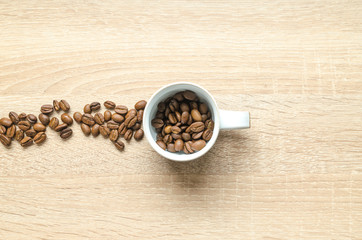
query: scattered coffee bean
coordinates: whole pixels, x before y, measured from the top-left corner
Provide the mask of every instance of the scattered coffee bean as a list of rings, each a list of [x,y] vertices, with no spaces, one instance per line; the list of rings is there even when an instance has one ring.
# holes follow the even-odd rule
[[[141,109],[141,111],[140,109],[137,113],[137,121],[140,123],[142,123],[144,110]]]
[[[143,110],[145,107],[147,103],[145,100],[142,100],[138,101],[135,105],[135,109],[138,110]]]
[[[67,113],[63,113],[61,116],[61,120],[69,126],[73,124],[73,120],[71,116]]]
[[[124,143],[119,139],[115,142],[114,143],[114,144],[118,150],[123,151],[125,147]]]
[[[112,116],[112,113],[108,110],[107,109],[104,113],[104,119],[106,122],[110,120],[111,120]]]
[[[85,114],[90,114],[91,113],[91,109],[90,104],[87,104],[85,105],[83,110]]]
[[[68,126],[66,123],[62,123],[63,124],[59,124],[57,127],[56,126],[54,130],[57,132],[60,132],[65,129],[69,127]]]
[[[40,122],[45,126],[47,126],[49,124],[50,120],[49,116],[45,114],[41,113],[38,117]]]
[[[29,129],[30,129],[31,125],[27,120],[22,120],[24,121],[20,121],[18,124],[18,126],[21,130],[26,131]]]
[[[128,107],[127,107],[123,105],[117,105],[114,110],[115,112],[122,115],[127,114],[128,110]]]
[[[15,125],[11,125],[11,126],[7,128],[6,135],[8,138],[13,138],[15,135],[16,130],[16,126]]]
[[[137,120],[137,116],[133,116],[135,117],[130,118],[132,117],[126,118],[125,123],[125,124],[127,128],[131,128],[136,124]]]
[[[20,122],[19,117],[17,113],[12,111],[13,112],[9,112],[9,117],[13,124],[18,124],[19,120]]]
[[[109,100],[105,102],[104,101],[104,106],[108,109],[114,109],[116,105],[113,101],[109,101]]]
[[[132,128],[133,130],[137,130],[141,128],[141,124],[137,122]]]
[[[33,139],[36,144],[40,144],[44,142],[45,141],[47,137],[45,133],[46,132],[40,132],[36,134]]]
[[[121,123],[118,129],[118,131],[120,135],[124,135],[126,132],[127,131],[127,127],[126,127],[124,122],[122,123]]]
[[[91,128],[86,124],[82,123],[81,125],[81,129],[85,136],[86,134],[86,136],[90,135],[91,131]]]
[[[94,118],[94,120],[97,124],[102,125],[104,122],[104,117],[102,113],[96,113],[93,118]]]
[[[70,138],[73,132],[71,128],[68,127],[66,128],[62,130],[61,129],[60,136],[62,139],[66,139]]]
[[[34,124],[37,122],[37,117],[33,114],[28,114],[26,118],[29,123]]]
[[[99,129],[100,125],[98,124],[94,124],[91,129],[91,132],[94,137],[97,137],[99,134]]]
[[[82,122],[90,126],[93,126],[95,123],[95,121],[92,115],[87,113],[83,114],[82,118]]]
[[[53,100],[53,107],[55,111],[59,111],[60,109],[60,105],[58,100]]]
[[[137,111],[134,109],[130,109],[127,113],[125,117],[126,119],[131,117],[131,118],[137,115]]]
[[[117,141],[117,140],[119,136],[118,130],[114,129],[110,132],[109,139],[114,142]]]
[[[139,130],[135,131],[134,135],[134,139],[138,141],[142,139],[144,135],[144,131],[141,129],[137,129]]]
[[[6,127],[5,127],[2,125],[0,125],[0,134],[5,134],[6,132]]]
[[[74,120],[78,123],[81,123],[82,119],[82,114],[79,112],[75,112],[73,115]]]
[[[33,138],[37,133],[34,129],[30,129],[26,131],[25,132],[26,136]]]
[[[24,138],[24,131],[19,129],[18,131],[17,129],[15,136],[15,140],[19,142]]]
[[[122,123],[124,121],[124,117],[121,115],[117,113],[113,113],[115,114],[112,114],[112,120],[118,123]]]
[[[61,100],[59,103],[60,108],[64,111],[66,112],[70,110],[70,106],[68,102],[65,100]]]
[[[27,147],[32,145],[33,143],[33,139],[31,137],[27,136],[25,137],[20,141],[20,145],[23,147]]]
[[[18,116],[20,121],[25,120],[27,115],[26,113],[20,113],[22,114],[18,114],[20,115]]]
[[[5,146],[10,146],[11,144],[11,138],[9,138],[4,134],[0,134],[0,142]]]
[[[53,105],[47,104],[42,106],[41,107],[41,111],[43,114],[47,114],[47,115],[52,113],[53,111]]]
[[[129,129],[125,132],[124,137],[124,139],[128,141],[131,140],[133,133],[134,132],[130,129]]]
[[[112,130],[114,129],[118,129],[119,128],[119,124],[116,122],[112,120],[107,122],[107,127]]]
[[[101,125],[99,128],[99,130],[100,134],[104,137],[108,137],[110,133],[110,129],[105,125]]]
[[[45,126],[41,123],[37,123],[33,125],[33,129],[38,132],[44,132],[46,130],[46,126]]]
[[[6,118],[1,118],[0,120],[0,124],[6,127],[9,127],[14,123],[10,120],[12,119]]]
[[[57,117],[53,117],[53,119],[52,117],[49,123],[49,127],[54,130],[59,124],[59,121]]]
[[[99,102],[92,102],[90,105],[90,107],[91,111],[95,111],[100,109],[101,105]]]

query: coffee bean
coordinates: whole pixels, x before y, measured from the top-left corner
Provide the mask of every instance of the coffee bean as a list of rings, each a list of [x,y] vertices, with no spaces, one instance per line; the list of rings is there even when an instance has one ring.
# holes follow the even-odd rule
[[[127,131],[127,127],[126,127],[124,122],[122,123],[121,123],[118,129],[118,131],[120,135],[124,135],[126,132]]]
[[[5,146],[10,146],[11,144],[11,138],[9,138],[4,134],[0,134],[0,142]]]
[[[105,125],[101,125],[99,128],[99,131],[102,136],[107,137],[108,137],[110,133],[110,129],[106,126]]]
[[[214,121],[212,120],[207,120],[205,123],[205,127],[208,129],[213,130],[214,128]]]
[[[164,124],[165,123],[161,120],[163,119],[156,119],[158,118],[154,119],[151,121],[152,126],[156,128],[161,128]]]
[[[117,141],[117,140],[119,136],[118,130],[115,129],[110,132],[109,139],[114,142]]]
[[[75,112],[73,115],[74,120],[78,123],[81,123],[82,119],[82,114],[79,112]]]
[[[147,103],[145,100],[141,100],[137,102],[134,107],[135,107],[136,110],[143,110],[145,107]]]
[[[137,113],[137,121],[140,123],[142,123],[144,110],[141,109],[141,111],[140,109]]]
[[[117,105],[114,110],[115,112],[122,115],[127,114],[128,110],[128,108],[126,106],[122,105]]]
[[[6,127],[5,127],[2,125],[0,125],[0,134],[5,134],[6,132]]]
[[[175,99],[179,102],[182,102],[184,99],[182,92],[178,92],[180,93],[176,93],[173,97]]]
[[[187,144],[184,144],[183,151],[185,154],[189,154],[191,153],[187,150],[186,145]]]
[[[196,141],[191,144],[191,148],[195,151],[200,151],[202,149],[206,146],[206,142],[203,140],[198,140]]]
[[[34,124],[37,122],[37,117],[36,116],[32,114],[28,114],[26,118],[29,123]]]
[[[67,138],[71,137],[72,133],[73,133],[72,129],[67,127],[68,128],[63,129],[60,133],[60,137],[63,139],[69,139]]]
[[[107,122],[107,127],[112,130],[114,129],[118,129],[119,128],[119,124],[112,120]]]
[[[201,114],[206,114],[208,110],[208,108],[207,104],[203,103],[202,102],[199,106],[199,110]]]
[[[28,137],[24,137],[20,142],[20,145],[23,147],[28,147],[32,145],[33,144],[33,140],[32,138],[27,136]]]
[[[196,98],[196,94],[194,92],[187,90],[183,92],[183,97],[188,100],[190,101],[194,101]]]
[[[190,104],[190,108],[193,109],[198,110],[198,103],[193,101],[193,102],[188,103]]]
[[[66,112],[70,110],[70,106],[68,102],[65,100],[61,100],[59,103],[60,108],[64,111]]]
[[[184,102],[180,104],[180,108],[181,112],[190,112],[190,108],[188,104]]]
[[[44,142],[46,140],[47,136],[46,136],[45,132],[40,132],[36,135],[35,135],[33,139],[36,144],[40,144]]]
[[[204,123],[200,122],[195,122],[191,124],[190,127],[191,132],[196,133],[203,131],[205,126]]]
[[[6,135],[8,138],[13,138],[15,135],[16,130],[16,126],[15,125],[11,125],[11,126],[7,128]]]
[[[104,119],[106,122],[110,120],[111,120],[112,114],[109,110],[106,110],[104,113]]]
[[[53,100],[53,107],[55,111],[59,111],[60,109],[60,105],[58,100]]]
[[[174,146],[175,150],[175,151],[179,152],[177,151],[182,151],[184,147],[184,143],[182,139],[177,139],[175,142]]]
[[[21,121],[26,119],[27,114],[26,113],[22,113],[20,114],[19,115],[19,120]]]
[[[169,107],[166,107],[166,109],[164,113],[164,116],[167,117],[169,116],[167,115],[169,115],[171,111],[170,111]]]
[[[166,150],[166,145],[163,141],[159,140],[157,140],[156,143],[164,150]]]
[[[170,110],[173,112],[177,111],[179,108],[179,104],[177,100],[175,99],[171,99],[171,100],[168,106],[169,106]]]
[[[127,113],[125,117],[126,118],[133,117],[137,115],[137,111],[134,109],[130,109]]]
[[[144,135],[144,131],[141,129],[137,129],[139,130],[135,131],[134,135],[134,139],[138,141],[142,139]]]
[[[6,127],[9,127],[14,123],[10,120],[12,119],[6,118],[1,118],[0,120],[0,124]]]
[[[191,112],[192,119],[196,122],[201,122],[202,120],[202,118],[200,112],[196,109],[192,109]]]
[[[186,124],[189,125],[191,125],[193,122],[193,120],[190,113],[189,115],[189,119]]]
[[[20,120],[19,121],[19,117],[18,114],[12,111],[13,112],[9,112],[9,117],[13,124],[18,124]]]
[[[183,140],[186,142],[190,140],[191,140],[191,135],[188,133],[182,133],[182,135],[181,135]]]
[[[114,143],[114,144],[118,150],[123,151],[125,146],[123,142],[119,139],[115,142]]]
[[[19,129],[19,130],[16,131],[15,136],[15,140],[19,142],[24,138],[24,131]]]
[[[137,130],[141,128],[141,124],[137,122],[132,128],[133,130]]]
[[[98,112],[98,114],[97,112],[94,116],[94,120],[97,124],[102,125],[104,122],[104,118],[103,114]]]
[[[57,127],[56,126],[54,130],[57,132],[60,132],[68,127],[69,126],[65,123],[61,123],[63,124],[59,124]]]
[[[125,124],[127,128],[131,128],[136,124],[137,120],[137,116],[135,116],[131,118],[126,118],[125,123]]]
[[[207,115],[208,119],[211,119],[211,112],[209,111],[208,110]]]
[[[176,152],[175,147],[176,146],[172,143],[168,143],[170,144],[167,144],[167,150],[170,152],[174,152],[172,153]]]
[[[130,129],[129,129],[125,132],[124,137],[124,139],[128,141],[131,140],[133,133],[134,132]]]
[[[207,128],[203,133],[202,138],[206,141],[208,141],[212,138],[213,132],[212,130]]]
[[[37,123],[33,125],[33,129],[38,132],[42,132],[46,131],[46,126],[45,126],[41,123]]]
[[[184,147],[185,147],[188,153],[193,153],[194,151],[192,148],[192,141],[188,141],[184,143]]]
[[[49,114],[53,112],[53,105],[47,104],[42,106],[41,107],[41,112],[44,114]]]
[[[104,106],[108,109],[114,109],[116,105],[113,101],[108,101],[110,100],[104,102]]]
[[[171,132],[172,126],[170,125],[168,125],[164,127],[164,131],[166,134],[170,134]]]
[[[49,127],[54,130],[59,124],[59,121],[57,117],[53,117],[53,119],[52,117],[49,123]]]
[[[189,118],[189,112],[184,111],[181,116],[181,122],[182,124],[186,124]]]
[[[96,124],[92,126],[91,132],[94,137],[97,137],[99,134],[99,129],[100,125]]]
[[[166,104],[164,102],[160,102],[158,105],[158,111],[160,112],[164,112],[166,108]]]
[[[181,132],[181,129],[180,128],[176,126],[172,126],[171,128],[171,132],[177,134]]]
[[[124,121],[124,117],[121,115],[117,113],[113,113],[115,114],[112,114],[112,120],[118,123],[122,123]]]
[[[202,122],[204,122],[208,119],[207,114],[203,114],[201,115],[202,119]]]
[[[26,136],[33,138],[37,133],[34,129],[30,129],[26,131],[25,132]]]
[[[174,140],[181,139],[181,134],[179,134],[171,133],[171,135],[173,139]]]
[[[84,107],[84,109],[83,109],[85,114],[90,114],[92,112],[91,109],[90,104],[86,104]]]
[[[162,141],[163,139],[163,137],[159,132],[156,136],[156,141]]]
[[[71,116],[67,113],[63,113],[61,116],[61,120],[69,126],[73,124],[73,120]]]
[[[165,115],[163,115],[165,114],[161,112],[157,112],[155,116],[155,118],[163,119]]]
[[[203,131],[197,133],[193,133],[192,135],[192,139],[196,140],[201,138],[203,134]]]
[[[163,142],[166,144],[171,143],[173,140],[172,136],[169,134],[165,135],[163,138]]]
[[[86,134],[86,136],[90,135],[91,131],[90,127],[86,124],[82,123],[81,125],[81,129],[85,136]]]
[[[168,120],[173,124],[177,123],[177,119],[174,113],[170,113],[169,115],[168,113]]]
[[[83,114],[82,118],[82,122],[90,126],[93,126],[95,123],[95,121],[92,115],[87,113]]]
[[[98,102],[92,102],[90,105],[91,110],[94,111],[99,110],[101,106],[102,105]]]
[[[45,115],[47,114],[40,113],[38,117],[40,122],[45,126],[47,126],[49,124],[50,120],[49,116]]]
[[[29,129],[30,129],[31,125],[27,120],[23,120],[22,122],[21,120],[18,124],[18,126],[21,130],[25,131]]]

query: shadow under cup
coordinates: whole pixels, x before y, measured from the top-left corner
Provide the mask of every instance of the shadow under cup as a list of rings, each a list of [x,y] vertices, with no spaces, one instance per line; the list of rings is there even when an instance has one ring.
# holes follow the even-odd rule
[[[200,157],[206,153],[214,144],[217,138],[219,131],[219,115],[218,108],[214,99],[210,93],[205,89],[195,84],[189,83],[175,83],[166,86],[158,90],[151,98],[148,102],[144,111],[143,126],[145,133],[146,137],[153,148],[161,155],[171,160],[178,161],[188,161],[193,160]],[[154,118],[157,112],[158,106],[159,103],[165,100],[169,97],[171,97],[177,93],[185,90],[189,90],[195,92],[199,99],[201,103],[206,103],[208,107],[211,114],[212,119],[215,123],[212,138],[207,142],[205,147],[201,150],[190,154],[186,154],[182,151],[174,153],[164,150],[156,144],[157,133],[155,129],[151,124],[152,119]]]

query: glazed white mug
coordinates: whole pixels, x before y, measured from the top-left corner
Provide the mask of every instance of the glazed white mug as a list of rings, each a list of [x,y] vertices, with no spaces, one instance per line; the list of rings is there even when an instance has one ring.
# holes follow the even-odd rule
[[[200,157],[210,150],[216,141],[220,130],[227,129],[235,129],[250,128],[250,121],[249,112],[241,111],[228,111],[219,109],[214,98],[207,90],[200,86],[193,83],[183,82],[177,82],[163,87],[153,94],[153,95],[149,100],[144,111],[143,120],[143,127],[145,135],[150,144],[156,152],[157,152],[162,156],[171,160],[183,162],[193,160]],[[205,147],[199,151],[190,154],[186,154],[183,152],[179,152],[173,153],[162,149],[156,142],[156,137],[157,133],[155,129],[151,124],[152,119],[154,118],[157,112],[158,104],[167,98],[177,93],[186,90],[194,91],[199,98],[200,101],[206,103],[211,113],[214,124],[214,128],[212,138],[207,143]]]

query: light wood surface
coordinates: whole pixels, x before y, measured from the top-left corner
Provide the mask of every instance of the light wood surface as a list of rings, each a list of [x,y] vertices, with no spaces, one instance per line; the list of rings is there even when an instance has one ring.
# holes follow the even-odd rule
[[[22,149],[15,141],[9,150],[0,145],[0,239],[339,239],[362,239],[362,5],[361,1],[276,1],[0,1],[0,116],[6,116],[9,111],[39,113],[40,106],[55,99],[67,99],[71,105],[72,112],[81,110],[86,102],[111,100],[131,107],[138,99],[147,99],[159,88],[171,82],[188,81],[200,84],[213,94],[220,108],[250,111],[252,129],[221,132],[215,147],[205,157],[189,163],[175,163],[159,157],[145,141],[127,143],[125,153],[118,152],[109,140],[83,136],[78,125],[73,126],[74,136],[65,142],[48,129],[49,139],[43,145]]]

